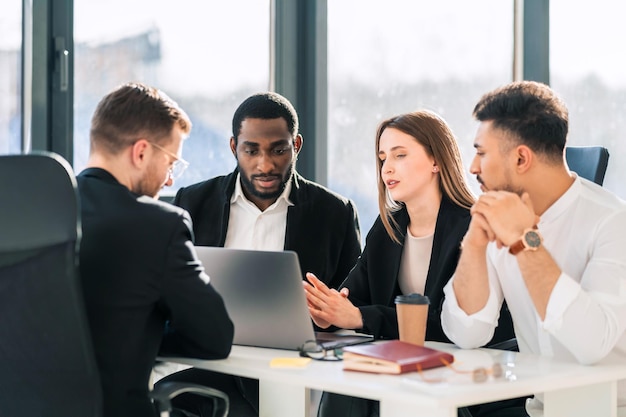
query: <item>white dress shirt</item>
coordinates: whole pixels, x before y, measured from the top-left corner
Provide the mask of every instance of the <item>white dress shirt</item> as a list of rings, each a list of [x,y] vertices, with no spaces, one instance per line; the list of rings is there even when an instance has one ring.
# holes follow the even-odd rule
[[[543,244],[562,271],[548,301],[545,320],[540,320],[523,279],[515,256],[508,253],[508,248],[498,249],[494,242],[487,247],[487,262],[490,286],[490,294],[485,308],[469,316],[458,306],[452,285],[454,276],[444,288],[445,298],[442,313],[443,330],[453,342],[462,347],[469,348],[481,346],[490,341],[504,297],[511,312],[520,351],[533,353],[586,364],[601,363],[624,363],[626,357],[626,203],[598,185],[577,177],[572,185],[541,217],[538,228],[544,239]],[[626,409],[626,380],[618,383],[618,400],[620,416]],[[542,415],[542,405],[535,400],[526,407],[531,416]]]
[[[294,205],[289,199],[291,188],[291,180],[287,183],[284,190],[275,202],[263,212],[257,206],[246,198],[242,190],[240,180],[240,174],[238,174],[233,194],[230,201],[230,211],[229,222],[224,247],[230,248],[272,251],[283,251],[285,238],[288,207]]]

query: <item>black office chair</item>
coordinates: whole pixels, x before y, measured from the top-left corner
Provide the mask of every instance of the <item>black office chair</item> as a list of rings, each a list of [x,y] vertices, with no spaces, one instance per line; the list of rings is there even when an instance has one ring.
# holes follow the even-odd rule
[[[566,147],[566,160],[570,170],[575,172],[580,176],[594,182],[599,185],[603,185],[603,182],[608,163],[609,153],[605,147],[597,146],[584,146],[580,147]]]
[[[0,416],[23,417],[97,417],[102,415],[102,399],[100,381],[93,351],[78,278],[77,253],[81,235],[76,181],[68,163],[58,155],[42,154],[0,156]],[[165,384],[152,394],[163,417],[171,409],[170,399],[183,392],[193,392],[214,398],[220,407],[221,417],[228,414],[229,398],[219,390],[188,384]]]

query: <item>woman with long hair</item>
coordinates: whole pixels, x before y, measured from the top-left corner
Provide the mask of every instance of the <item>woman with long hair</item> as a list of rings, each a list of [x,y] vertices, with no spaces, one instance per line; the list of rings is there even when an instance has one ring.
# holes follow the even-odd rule
[[[441,327],[440,316],[444,287],[454,272],[460,255],[460,243],[470,223],[470,208],[474,202],[474,197],[468,186],[457,142],[446,122],[435,113],[427,110],[420,110],[387,119],[379,125],[376,136],[378,198],[380,214],[367,235],[365,248],[353,269],[338,290],[329,288],[310,272],[304,285],[312,319],[321,328],[342,328],[370,334],[379,339],[395,339],[399,337],[394,298],[401,294],[419,293],[429,296],[430,302],[425,340],[449,342]],[[318,416],[378,416],[378,402],[328,393],[323,393]],[[500,326],[501,335],[496,335],[498,339],[514,337],[510,320],[507,326]]]

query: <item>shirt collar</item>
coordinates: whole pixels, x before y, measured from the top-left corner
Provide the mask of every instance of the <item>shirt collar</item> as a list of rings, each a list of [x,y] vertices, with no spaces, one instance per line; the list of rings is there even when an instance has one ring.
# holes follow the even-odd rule
[[[251,203],[249,204],[253,204],[244,194],[241,185],[241,173],[237,173],[237,176],[235,184],[235,188],[232,195],[230,200],[231,204],[236,202],[238,199]],[[276,201],[270,207],[274,206],[278,204],[283,200],[288,207],[294,205],[292,201],[289,198],[292,186],[292,180],[287,182],[287,183],[283,191]]]
[[[576,177],[571,186],[567,189],[565,193],[558,198],[542,215],[539,224],[548,223],[548,224],[557,218],[563,213],[573,204],[580,194],[582,189],[582,182],[581,177],[573,173]]]

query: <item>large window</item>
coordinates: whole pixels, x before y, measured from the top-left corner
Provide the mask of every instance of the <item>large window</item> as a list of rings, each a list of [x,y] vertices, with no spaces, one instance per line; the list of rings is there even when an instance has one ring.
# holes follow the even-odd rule
[[[624,139],[626,130],[626,60],[624,56],[624,39],[626,39],[626,27],[623,22],[623,17],[626,12],[626,3],[609,0],[596,0],[591,4],[587,2],[573,2],[565,0],[550,0],[550,77],[552,87],[561,95],[569,109],[570,126],[569,145],[602,145],[609,149],[610,156],[604,186],[624,198],[626,197],[626,182],[622,181],[626,174],[626,165],[622,163],[626,156],[626,143]]]
[[[183,146],[183,157],[192,164],[171,190],[232,170],[236,164],[229,148],[232,116],[237,106],[249,95],[269,88],[270,0],[199,1],[191,0],[170,1],[162,0],[127,1],[123,0],[75,0],[75,98],[74,167],[78,173],[84,166],[88,155],[90,118],[99,99],[116,86],[127,81],[140,81],[161,88],[185,109],[194,124],[191,136]]]
[[[376,184],[374,139],[377,125],[385,118],[423,108],[431,109],[444,117],[458,137],[466,166],[473,156],[473,138],[475,127],[471,114],[473,107],[483,93],[512,80],[513,44],[513,0],[442,0],[391,0],[383,2],[372,0],[334,0],[328,2],[328,19],[329,145],[328,166],[329,187],[356,200],[364,231],[368,230],[378,214]],[[469,183],[478,190],[475,179]]]
[[[0,154],[21,153],[21,107],[20,103],[21,87],[21,64],[22,18],[21,1],[12,1],[3,3],[0,15]]]

